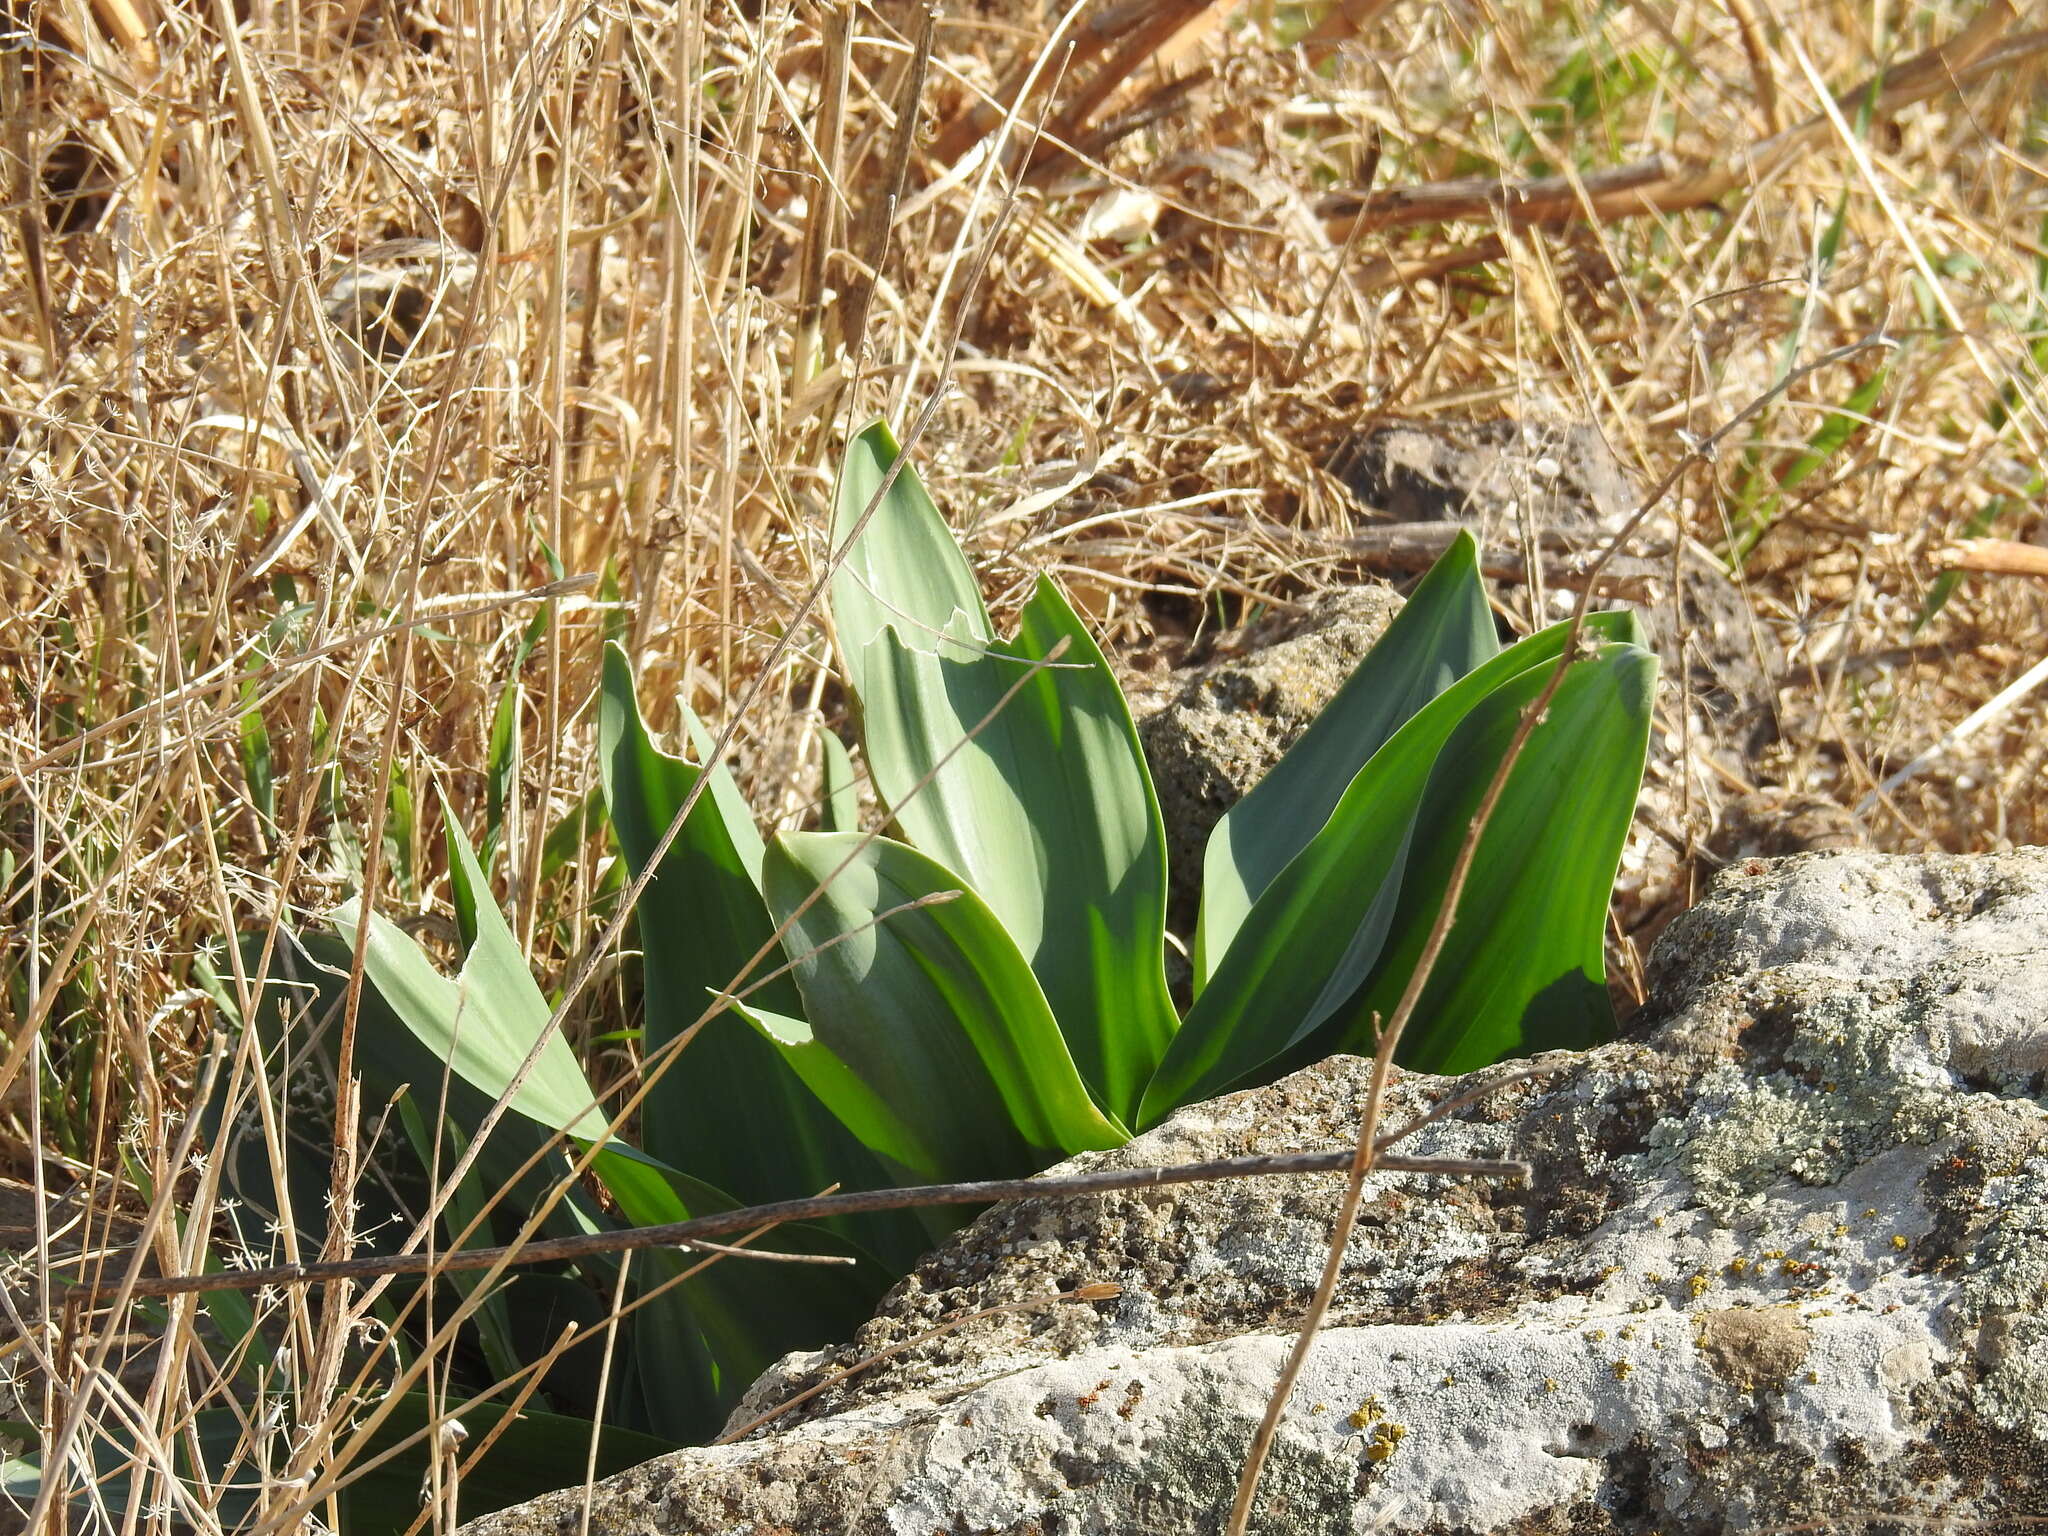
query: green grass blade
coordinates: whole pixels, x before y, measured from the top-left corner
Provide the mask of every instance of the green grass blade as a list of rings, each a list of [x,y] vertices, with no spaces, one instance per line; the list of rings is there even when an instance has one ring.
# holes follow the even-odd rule
[[[584,847],[607,824],[606,808],[602,784],[591,787],[577,803],[549,831],[544,839],[540,875],[543,881],[552,878],[580,855]]]
[[[498,848],[504,843],[510,814],[517,800],[521,751],[521,719],[523,711],[523,689],[516,675],[502,689],[495,709],[486,757],[486,818],[481,860],[488,869]]]
[[[785,939],[816,1038],[905,1124],[919,1127],[932,1155],[910,1169],[919,1177],[946,1180],[1013,1175],[1074,1152],[1120,1145],[1127,1134],[1092,1103],[1034,976],[1000,921],[958,876],[905,844],[841,834],[784,833],[769,846],[765,885],[771,911],[793,922]]]
[[[878,792],[911,842],[966,881],[994,912],[1029,962],[1084,1079],[1103,1106],[1128,1117],[1177,1024],[1163,972],[1167,868],[1159,811],[1131,717],[1107,660],[1057,587],[1042,577],[1013,640],[975,649],[944,645],[935,652],[886,628],[863,658],[866,748]],[[1063,643],[1061,659],[1034,672],[1029,667]]]
[[[1260,895],[1323,827],[1358,770],[1424,705],[1499,651],[1492,614],[1478,572],[1476,543],[1462,531],[1327,707],[1267,776],[1219,821],[1205,852],[1201,915],[1195,943],[1194,982],[1199,993]]]
[[[240,693],[244,709],[239,721],[240,753],[245,787],[265,837],[277,835],[272,745],[260,708],[256,707],[257,691],[255,681],[243,682]]]
[[[1809,438],[1806,447],[1778,477],[1773,490],[1751,509],[1734,551],[1738,560],[1746,559],[1775,524],[1783,497],[1827,464],[1846,444],[1866,429],[1891,377],[1891,364],[1876,369],[1840,406],[1827,414]]]

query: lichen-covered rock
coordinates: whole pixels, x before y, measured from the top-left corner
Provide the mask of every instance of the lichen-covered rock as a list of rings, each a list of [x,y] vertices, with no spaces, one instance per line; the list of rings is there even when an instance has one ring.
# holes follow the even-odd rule
[[[1264,1532],[1732,1532],[1865,1526],[1873,1518],[2017,1532],[2048,1516],[2048,851],[1976,858],[1822,854],[1736,864],[1659,946],[1646,1022],[1625,1042],[1545,1061],[1549,1076],[1518,1079],[1511,1065],[1462,1079],[1397,1078],[1392,1124],[1492,1082],[1499,1089],[1425,1127],[1404,1151],[1530,1160],[1530,1188],[1377,1175],[1329,1321],[1291,1403],[1253,1529]],[[1271,1179],[997,1207],[924,1262],[847,1346],[789,1359],[755,1386],[736,1423],[826,1384],[743,1441],[671,1456],[598,1486],[589,1529],[598,1536],[668,1533],[1171,1533],[1220,1531],[1242,1456],[1324,1257],[1339,1181]],[[1339,1057],[1270,1086],[1189,1109],[1122,1150],[1076,1161],[1099,1167],[1344,1145],[1356,1129],[1365,1064]],[[583,1494],[572,1491],[473,1524],[472,1536],[549,1536],[578,1524]],[[1105,1282],[1122,1287],[1111,1301],[1070,1299]]]

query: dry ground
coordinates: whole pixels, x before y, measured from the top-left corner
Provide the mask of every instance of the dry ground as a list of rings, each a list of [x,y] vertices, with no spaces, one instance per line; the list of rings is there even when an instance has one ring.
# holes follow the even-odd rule
[[[627,641],[649,702],[684,696],[715,725],[744,709],[737,758],[760,806],[787,822],[806,815],[817,731],[837,720],[828,631],[787,622],[818,573],[836,445],[873,412],[895,418],[1002,607],[1041,569],[1059,574],[1125,655],[1148,658],[1369,571],[1348,538],[1374,521],[1323,468],[1347,436],[1381,418],[1590,422],[1643,487],[1794,367],[1870,342],[1797,382],[1677,485],[1632,553],[1733,549],[1782,716],[1773,740],[1693,743],[1682,698],[1665,709],[1674,755],[1727,746],[1720,769],[1682,774],[1668,831],[1687,841],[1741,788],[1782,784],[1857,805],[1881,847],[1974,850],[2040,840],[2047,738],[2035,694],[2007,698],[1947,754],[1880,796],[1875,789],[2042,659],[2046,587],[2025,574],[1942,576],[1963,537],[2038,537],[2048,339],[2048,123],[2040,35],[2009,5],[1656,0],[1630,6],[1150,0],[948,8],[921,47],[922,12],[902,5],[564,3],[49,0],[1,56],[8,193],[0,315],[0,1172],[130,1209],[179,1178],[171,1143],[217,1024],[190,960],[207,937],[313,916],[368,877],[394,914],[443,913],[437,790],[471,830],[499,829],[502,880],[538,974],[557,982],[589,944],[605,845],[547,845],[594,784],[592,696],[604,637]],[[198,1371],[137,1410],[167,1432]],[[582,1026],[616,1018],[616,973],[604,969]],[[29,1418],[61,1408],[62,1386],[26,1373]],[[43,1335],[0,1344],[0,1371],[41,1359]],[[1502,608],[1527,620],[1531,591],[1508,582]]]

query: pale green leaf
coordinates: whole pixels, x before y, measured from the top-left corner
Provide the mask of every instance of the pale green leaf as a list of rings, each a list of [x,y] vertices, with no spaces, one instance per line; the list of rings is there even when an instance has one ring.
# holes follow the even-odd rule
[[[961,875],[992,909],[1028,960],[1086,1082],[1102,1104],[1120,1117],[1129,1115],[1176,1026],[1163,969],[1167,854],[1155,796],[1127,706],[1104,655],[1058,589],[1043,577],[1021,616],[1017,638],[975,651],[948,645],[937,655],[885,628],[864,659],[866,747],[877,791],[912,844]]]
[[[958,876],[905,844],[844,834],[783,833],[770,844],[765,885],[771,911],[791,925],[785,938],[815,1036],[904,1124],[917,1126],[932,1157],[910,1167],[923,1178],[958,1179],[1014,1175],[1073,1152],[1119,1145],[1126,1133],[1092,1103],[1034,976],[997,918]]]

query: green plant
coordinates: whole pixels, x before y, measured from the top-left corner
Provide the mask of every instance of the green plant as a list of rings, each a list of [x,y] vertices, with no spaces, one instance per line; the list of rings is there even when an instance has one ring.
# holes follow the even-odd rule
[[[853,762],[837,741],[827,746],[823,829],[762,836],[697,720],[682,711],[696,760],[658,748],[642,721],[625,652],[608,646],[598,710],[603,800],[625,862],[641,875],[693,793],[696,797],[638,903],[644,1089],[632,1146],[615,1135],[487,890],[485,868],[449,819],[454,910],[467,958],[451,980],[407,933],[352,901],[333,913],[343,941],[309,940],[329,1012],[363,922],[371,990],[358,1032],[368,1098],[392,1095],[418,1165],[446,1170],[500,1098],[510,1104],[444,1216],[503,1242],[514,1229],[482,1194],[503,1189],[521,1218],[553,1187],[571,1190],[545,1227],[653,1222],[827,1187],[1017,1175],[1078,1151],[1114,1147],[1182,1105],[1340,1050],[1363,1050],[1412,970],[1480,796],[1523,712],[1565,653],[1565,624],[1500,649],[1469,538],[1453,545],[1323,715],[1212,836],[1186,1016],[1167,987],[1165,832],[1138,736],[1107,660],[1055,584],[1040,580],[1009,639],[997,636],[972,571],[918,480],[879,423],[851,443],[835,512],[831,612],[874,788],[898,837],[858,830]],[[1588,1044],[1610,1028],[1601,947],[1607,896],[1641,773],[1656,664],[1626,613],[1597,613],[1496,809],[1404,1054],[1412,1065],[1454,1072],[1518,1051]],[[776,1236],[778,1246],[853,1259],[850,1271],[721,1261],[642,1306],[632,1331],[635,1369],[606,1404],[565,1391],[566,1406],[678,1439],[698,1437],[775,1353],[846,1330],[943,1225],[884,1218]],[[531,1277],[474,1300],[479,1350],[501,1376],[521,1366],[513,1304]],[[610,1209],[585,1197],[553,1139],[583,1155]],[[674,1278],[688,1260],[668,1254],[647,1278]]]

